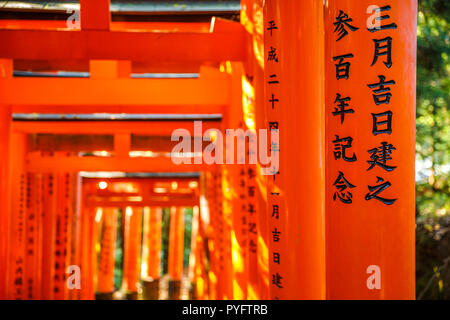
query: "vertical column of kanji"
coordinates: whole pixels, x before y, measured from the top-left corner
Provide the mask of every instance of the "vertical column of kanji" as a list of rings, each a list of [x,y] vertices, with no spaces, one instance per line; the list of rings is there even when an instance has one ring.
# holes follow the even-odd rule
[[[32,272],[30,269],[30,276],[33,280],[33,284],[32,293],[33,299],[39,300],[42,299],[42,293],[41,289],[42,285],[42,270],[43,230],[43,175],[40,173],[33,173],[32,176],[31,192],[32,198],[31,196],[32,201],[30,214],[34,214],[34,221],[32,224],[35,229],[33,230],[27,226],[27,232],[31,233],[34,240],[32,246],[33,253],[32,258],[33,258],[31,263],[33,266]],[[28,221],[32,220],[30,217]]]
[[[20,300],[27,298],[26,292],[25,273],[26,266],[25,261],[26,231],[26,198],[27,178],[25,170],[25,161],[27,145],[26,135],[21,133],[15,133],[11,135],[11,141],[12,151],[10,160],[13,165],[11,166],[12,188],[12,196],[11,225],[9,243],[10,243],[9,272],[8,278],[9,282],[8,287],[8,298]]]
[[[258,153],[256,129],[256,117],[255,86],[254,88],[255,78],[253,75],[255,64],[252,58],[252,64],[251,73],[242,78],[242,103],[243,121],[241,125],[243,128],[244,134],[241,139],[245,147],[238,146],[238,163],[246,163],[237,167],[239,171],[238,189],[239,193],[239,205],[238,210],[242,211],[241,217],[243,245],[241,250],[243,250],[244,272],[246,278],[245,287],[245,299],[254,299],[258,296],[257,292],[258,280],[257,273],[258,269],[257,264],[257,242],[258,238],[256,200],[256,173]]]
[[[270,171],[268,196],[270,227],[269,261],[271,288],[271,299],[321,299],[325,297],[324,193],[324,113],[323,6],[323,2],[314,0],[292,1],[268,0],[265,4],[264,18],[266,63],[265,68],[266,102],[268,109],[268,124],[271,137],[270,150],[272,161]]]
[[[68,276],[71,275],[67,272],[71,265],[72,255],[72,245],[73,241],[72,236],[73,223],[74,211],[74,182],[75,174],[71,172],[65,172],[64,187],[64,234],[65,232],[64,242],[64,299],[69,300],[70,298],[70,291],[74,289],[68,286],[67,284]],[[91,251],[93,251],[93,247],[91,247]]]
[[[54,298],[60,300],[68,298],[68,288],[66,284],[66,269],[70,262],[70,240],[72,209],[71,196],[70,198],[71,190],[71,174],[68,172],[62,172],[57,174],[58,186],[57,191],[57,205],[56,224],[55,247],[55,264],[54,291]]]
[[[248,215],[248,244],[247,248],[248,262],[248,275],[249,279],[248,284],[248,299],[257,299],[261,296],[258,290],[258,258],[257,253],[258,233],[257,204],[256,195],[257,191],[256,178],[256,165],[248,165],[246,170],[247,182],[247,204],[246,208]]]
[[[116,244],[117,222],[117,209],[113,208],[102,208],[101,213],[97,211],[96,220],[101,221],[101,225],[99,233],[100,237],[100,254],[98,267],[97,284],[97,293],[103,298],[111,299],[114,288],[115,251]]]
[[[39,261],[36,258],[39,248],[39,238],[38,231],[39,227],[38,220],[38,213],[35,200],[36,196],[36,174],[28,172],[26,174],[26,228],[25,232],[26,236],[25,243],[25,267],[26,265],[24,284],[24,297],[28,300],[37,299],[36,295],[37,293],[37,286],[36,282],[38,274],[35,273],[38,268]]]
[[[281,32],[289,32],[281,29],[281,18],[279,12],[276,11],[277,7],[276,1],[267,1],[264,7],[264,33],[265,55],[264,79],[265,83],[267,82],[265,93],[265,104],[269,103],[267,118],[269,130],[269,137],[268,148],[271,155],[279,156],[279,148],[277,139],[279,134],[279,127],[284,124],[280,118],[280,110],[283,106],[280,103],[280,86],[281,76],[279,62]],[[271,299],[281,299],[288,296],[284,293],[286,287],[287,277],[285,264],[289,263],[283,259],[288,256],[285,252],[286,242],[286,230],[284,230],[284,226],[286,218],[286,211],[279,185],[281,183],[276,184],[276,178],[280,176],[279,163],[270,164],[273,168],[273,176],[269,177],[267,185],[268,215],[269,243],[268,241],[269,254],[268,259],[270,288],[269,289]]]
[[[326,203],[327,209],[327,296],[331,299],[414,299],[414,177],[416,28],[417,1],[392,0],[388,1],[350,1],[333,0],[326,3],[326,46],[327,90],[326,103],[327,133],[326,137],[327,151]]]
[[[137,299],[137,285],[140,279],[139,274],[140,270],[139,265],[141,246],[142,218],[142,208],[138,207],[127,207],[125,210],[125,226],[123,272],[123,279],[122,288],[126,290],[126,292],[130,299]]]
[[[57,198],[57,203],[55,237],[55,252],[54,250],[55,260],[54,265],[55,271],[53,287],[54,298],[61,301],[67,297],[67,288],[65,279],[66,275],[67,241],[68,237],[69,209],[68,199],[69,193],[69,173],[60,172],[54,175],[57,181],[55,190]]]
[[[79,278],[82,274],[82,220],[84,205],[83,201],[84,197],[82,178],[78,173],[73,181],[74,195],[74,211],[72,237],[73,237],[71,251],[71,264],[76,268],[73,270],[71,270],[71,276],[76,274]],[[81,285],[81,281],[77,281],[76,277],[71,279],[74,279],[71,282],[73,287],[70,291],[70,300],[79,300],[81,297],[81,287],[78,287],[77,284]],[[92,249],[93,253],[96,254],[95,245]],[[92,228],[96,228],[96,224],[94,224]],[[81,274],[77,274],[77,271],[81,272]]]
[[[5,299],[7,296],[7,285],[8,281],[7,276],[9,273],[7,272],[9,251],[9,226],[11,208],[10,195],[11,182],[10,177],[10,170],[9,166],[10,162],[10,135],[11,113],[11,106],[0,104],[0,138],[2,142],[0,145],[0,152],[4,157],[0,163],[0,190],[3,190],[0,193],[0,272],[0,299]],[[13,70],[13,61],[8,59],[0,59],[0,78],[12,78]]]
[[[55,239],[56,217],[56,207],[55,186],[56,182],[54,173],[45,173],[43,181],[43,226],[42,255],[43,259],[42,266],[42,298],[46,300],[50,300],[54,298],[53,291],[54,286],[53,285],[55,274],[55,270],[54,266],[55,262]],[[48,155],[52,157],[52,153]]]

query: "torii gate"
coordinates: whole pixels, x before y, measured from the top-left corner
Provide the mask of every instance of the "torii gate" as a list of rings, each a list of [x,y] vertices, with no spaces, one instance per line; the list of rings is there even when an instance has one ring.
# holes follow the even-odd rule
[[[108,0],[81,0],[81,30],[68,30],[59,22],[1,21],[0,27],[0,148],[5,160],[0,163],[1,199],[0,238],[0,298],[26,298],[24,279],[36,277],[24,266],[29,259],[24,221],[30,221],[30,212],[23,209],[30,198],[26,190],[52,195],[54,186],[67,183],[67,174],[83,171],[169,172],[204,172],[201,188],[209,219],[202,220],[196,247],[210,252],[211,270],[206,270],[197,264],[194,275],[202,275],[197,285],[199,297],[223,299],[332,299],[355,298],[378,299],[414,299],[414,143],[416,2],[399,0],[379,1],[316,0],[292,1],[262,0],[242,0],[241,23],[213,19],[210,24],[148,23],[111,22]],[[270,176],[261,175],[261,163],[255,166],[188,164],[174,166],[169,157],[131,157],[133,134],[169,136],[176,127],[192,130],[192,120],[207,116],[215,119],[204,124],[204,129],[218,128],[223,131],[228,128],[263,129],[279,133],[279,145],[269,145],[271,152],[280,152],[280,168]],[[113,142],[99,145],[108,146],[107,157],[81,157],[66,145],[58,154],[31,150],[26,134],[113,134]],[[106,113],[191,115],[185,120],[166,119],[158,122],[110,121],[43,122],[12,121],[12,113],[63,114]],[[60,70],[89,71],[89,79],[13,77],[14,69],[54,72]],[[199,79],[131,79],[131,73],[199,72]],[[43,207],[61,207],[65,202],[62,192],[57,198],[44,196]],[[49,299],[59,295],[50,288],[51,272],[39,282]],[[43,250],[51,250],[53,238],[42,243]],[[45,175],[35,181],[26,177],[35,172]],[[42,268],[51,270],[55,261],[43,262]],[[43,219],[50,223],[54,217],[43,214]],[[202,245],[202,239],[208,239],[208,248]]]

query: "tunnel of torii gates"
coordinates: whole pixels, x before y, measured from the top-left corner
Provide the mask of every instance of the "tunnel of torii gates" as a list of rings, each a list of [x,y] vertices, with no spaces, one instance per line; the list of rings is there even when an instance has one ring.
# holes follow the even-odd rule
[[[215,18],[209,23],[111,22],[109,0],[81,1],[81,28],[68,30],[65,21],[0,20],[0,152],[3,156],[0,166],[0,299],[93,299],[97,296],[111,296],[114,290],[115,250],[118,231],[123,234],[122,291],[134,298],[141,286],[147,299],[157,299],[159,280],[167,276],[170,298],[176,299],[183,278],[188,280],[192,299],[415,299],[414,212],[415,77],[417,1],[393,0],[265,0],[242,0],[240,22]],[[279,166],[273,170],[260,160],[261,149],[256,164],[205,163],[197,153],[181,152],[176,156],[184,161],[176,165],[170,156],[177,141],[170,141],[173,130],[181,128],[188,130],[202,147],[219,146],[217,129],[268,130],[272,138],[266,145],[271,155],[279,155]],[[168,276],[161,270],[161,212],[169,212]],[[89,71],[89,78],[13,76],[19,70],[32,72]],[[186,211],[193,212],[189,265],[183,269],[184,223]],[[131,78],[134,73],[199,73],[198,78]],[[128,118],[84,120],[81,114],[126,114]],[[35,115],[76,114],[76,118],[49,121]],[[202,120],[201,132],[194,133],[194,120]],[[141,120],[141,114],[154,116]],[[119,218],[124,229],[118,230]]]

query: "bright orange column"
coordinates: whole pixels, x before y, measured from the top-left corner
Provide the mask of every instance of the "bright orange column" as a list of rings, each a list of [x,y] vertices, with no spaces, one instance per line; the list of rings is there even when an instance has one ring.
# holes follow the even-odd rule
[[[184,207],[170,207],[170,220],[169,243],[169,258],[168,262],[169,274],[171,281],[180,281],[182,276],[183,270],[183,260],[184,238]]]
[[[274,0],[265,0],[264,22],[266,107],[268,111],[268,125],[272,137],[279,133],[279,143],[273,139],[269,146],[273,156],[279,155],[279,168],[272,163],[270,170],[268,196],[269,210],[269,264],[270,298],[275,299],[324,299],[325,294],[324,183],[324,75],[323,2],[315,0],[289,1]]]
[[[105,31],[109,30],[111,21],[110,8],[110,0],[98,0],[94,1],[88,0],[80,0],[81,28],[87,30],[100,30]]]
[[[114,290],[114,276],[115,254],[116,241],[117,223],[117,209],[111,208],[101,208],[101,219],[99,216],[100,214],[97,210],[96,221],[101,221],[101,228],[99,233],[100,237],[100,254],[98,267],[97,284],[97,292],[103,294],[111,294]]]
[[[25,258],[26,236],[26,209],[27,193],[26,195],[27,179],[25,169],[25,156],[27,148],[26,135],[16,133],[11,136],[11,142],[12,150],[11,157],[12,169],[11,173],[12,181],[12,194],[11,227],[9,241],[10,250],[9,263],[8,286],[7,290],[9,299],[21,300],[26,298],[25,269],[26,271]]]
[[[231,175],[230,179],[232,184],[228,194],[233,194],[232,209],[232,233],[231,242],[233,269],[233,299],[240,300],[247,300],[248,272],[248,220],[247,205],[246,201],[247,197],[246,175],[245,166],[241,165],[229,167]]]
[[[363,0],[357,1],[329,0],[325,11],[326,35],[326,115],[327,121],[326,144],[327,148],[326,169],[327,299],[415,299],[414,219],[415,102],[416,40],[416,1],[393,0],[388,2]]]
[[[55,272],[54,266],[55,262],[55,238],[56,216],[56,200],[55,193],[56,181],[54,173],[46,173],[43,176],[43,228],[42,251],[42,298],[46,300],[54,299],[53,287]]]
[[[42,205],[42,174],[37,174],[27,173],[27,198],[26,207],[27,211],[26,224],[26,232],[25,263],[27,267],[25,270],[25,293],[26,299],[35,300],[41,299],[41,294],[42,262],[42,230],[43,226]]]
[[[255,169],[256,203],[256,213],[257,243],[256,254],[257,272],[250,276],[250,283],[253,283],[252,276],[256,276],[258,295],[253,298],[264,299],[268,299],[269,295],[268,252],[269,234],[268,227],[267,176],[261,174],[261,165],[259,161]],[[266,100],[264,92],[265,88],[264,73],[264,67],[265,63],[264,56],[264,32],[263,9],[263,0],[253,0],[252,19],[252,30],[253,66],[253,78],[254,98],[255,128],[257,131],[268,128],[266,104]],[[252,237],[254,235],[250,234],[249,248],[253,251]],[[250,212],[249,223],[253,223],[253,216]],[[249,263],[251,268],[252,260],[252,252],[251,250]],[[253,185],[252,180],[249,185]],[[248,298],[252,298],[251,294]]]
[[[161,248],[162,214],[162,207],[144,207],[144,232],[143,247],[144,245],[143,254],[143,264],[147,267],[143,268],[143,277],[149,278],[152,280],[156,280],[160,278],[161,270]]]
[[[71,257],[71,265],[79,266],[83,275],[82,250],[82,235],[84,232],[82,228],[83,223],[83,201],[84,195],[82,185],[82,178],[78,176],[73,185],[74,189],[75,205],[74,217],[73,222],[74,222],[73,229],[74,227],[73,236],[73,251]],[[69,296],[70,300],[77,300],[81,299],[83,284],[80,288],[75,288],[69,291]],[[96,255],[96,251],[94,246],[91,252]],[[93,230],[97,229],[97,225],[93,224]]]
[[[241,22],[251,36],[248,40],[249,56],[245,72],[247,76],[243,80],[243,117],[245,130],[253,130],[256,134],[259,129],[266,128],[264,94],[264,72],[263,9],[261,0],[241,0]],[[247,252],[247,268],[248,270],[247,299],[259,299],[265,297],[264,292],[269,290],[264,290],[261,285],[264,283],[263,276],[264,266],[267,266],[267,258],[259,260],[264,254],[264,242],[268,239],[263,240],[259,220],[266,217],[266,204],[264,200],[266,197],[266,177],[260,180],[261,184],[257,184],[257,176],[260,170],[258,165],[253,164],[249,164],[245,166],[246,191],[246,202],[248,241],[246,248]],[[246,151],[248,156],[252,152],[259,152],[256,150],[250,150],[249,145]],[[258,245],[261,249],[258,253]],[[258,243],[261,238],[261,244]],[[264,197],[260,196],[264,193]]]
[[[190,274],[191,282],[194,286],[193,295],[195,296],[191,299],[204,300],[208,299],[208,277],[206,267],[206,252],[207,248],[205,248],[205,221],[203,221],[202,216],[204,217],[205,213],[201,214],[200,210],[206,210],[208,211],[207,215],[209,216],[209,209],[201,206],[193,208],[193,229],[195,229],[195,233],[192,233],[190,262]]]
[[[139,264],[141,248],[142,217],[142,208],[138,207],[126,207],[125,210],[124,238],[123,271],[123,277],[122,288],[131,293],[137,292],[137,285],[140,279],[140,271]]]
[[[234,276],[232,250],[232,221],[233,213],[232,190],[230,166],[222,165],[219,170],[217,187],[219,188],[217,202],[218,200],[218,211],[219,245],[219,263],[220,269],[218,286],[219,284],[219,299],[227,300],[231,300],[234,298],[233,277]]]
[[[62,300],[68,298],[68,288],[66,282],[66,269],[69,264],[71,250],[71,221],[72,213],[71,190],[71,174],[67,172],[65,173],[60,173],[56,175],[57,183],[57,187],[56,191],[57,197],[56,225],[55,236],[55,267],[54,286],[53,290],[55,299]]]
[[[4,159],[0,162],[0,190],[3,190],[0,194],[0,266],[0,299],[5,299],[7,296],[7,265],[9,250],[8,238],[9,236],[9,218],[11,210],[10,195],[10,175],[9,170],[10,138],[11,110],[10,106],[0,104],[0,138],[2,142],[0,145],[0,154],[4,155]],[[5,77],[9,78],[12,77],[13,65],[13,61],[11,60],[0,59],[0,79]]]
[[[208,240],[208,248],[204,248],[209,252],[209,264],[208,279],[209,289],[208,294],[209,298],[215,300],[219,299],[219,282],[218,284],[220,269],[220,265],[219,254],[220,250],[219,241],[218,212],[218,206],[217,195],[218,189],[216,185],[217,181],[217,175],[214,173],[205,173],[204,176],[200,181],[200,189],[205,201],[207,200],[209,213],[209,223],[205,232]]]

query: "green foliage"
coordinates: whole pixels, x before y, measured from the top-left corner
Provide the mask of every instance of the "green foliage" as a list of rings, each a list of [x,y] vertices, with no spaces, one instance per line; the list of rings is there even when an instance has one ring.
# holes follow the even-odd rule
[[[421,178],[417,185],[417,215],[440,216],[450,213],[450,187],[448,178],[450,158],[450,120],[448,107],[450,102],[450,29],[449,25],[450,9],[450,2],[446,0],[420,0],[418,16],[418,55],[417,84],[417,140],[416,144],[417,160],[426,165],[427,169],[422,172]]]
[[[425,168],[419,173],[419,179],[416,183],[416,213],[417,217],[416,240],[416,291],[419,299],[450,299],[450,181],[448,177],[450,170],[450,119],[449,115],[450,89],[450,30],[449,26],[450,10],[450,0],[419,0],[418,25],[418,47],[417,86],[417,119],[416,156],[419,164],[424,164]]]
[[[124,244],[123,221],[123,209],[118,209],[117,222],[116,244],[115,249],[115,257],[114,280],[114,286],[115,290],[119,290],[122,285],[123,269],[123,256]]]
[[[183,265],[186,269],[189,265],[189,257],[191,249],[191,243],[192,225],[193,209],[189,207],[185,209],[184,223],[185,227],[184,236],[184,242],[183,261]]]

